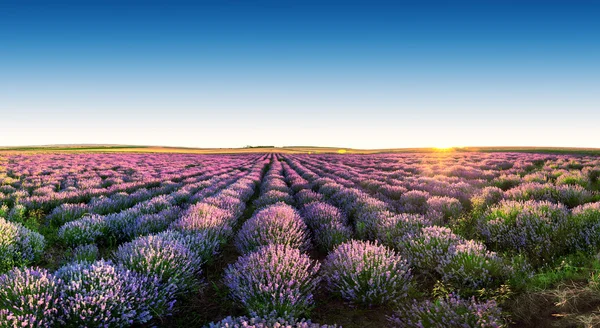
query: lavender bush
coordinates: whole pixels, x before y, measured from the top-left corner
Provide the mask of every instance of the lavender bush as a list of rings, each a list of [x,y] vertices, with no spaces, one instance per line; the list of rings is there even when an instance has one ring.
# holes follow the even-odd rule
[[[468,299],[462,299],[454,295],[433,301],[426,300],[420,303],[415,301],[410,305],[401,305],[400,307],[390,319],[390,323],[395,327],[407,327],[439,328],[454,327],[477,328],[498,328],[507,326],[500,309],[494,301],[478,302],[474,298]]]
[[[414,236],[418,235],[423,227],[432,225],[423,215],[402,213],[400,214],[383,218],[376,223],[376,239],[381,243],[389,247],[398,249],[400,244]]]
[[[324,325],[316,323],[313,323],[309,320],[290,318],[286,319],[282,318],[276,318],[250,317],[228,317],[218,322],[213,322],[204,327],[207,328],[281,328],[333,328],[337,328],[337,325]]]
[[[294,198],[288,193],[283,191],[277,190],[270,190],[263,194],[257,199],[253,203],[256,209],[259,209],[281,202],[285,203],[289,205],[294,205]]]
[[[497,288],[509,278],[510,271],[503,261],[496,253],[488,251],[484,245],[476,241],[468,240],[460,243],[447,253],[446,258],[442,262],[440,269],[443,281],[451,284],[460,289],[465,289],[476,290],[484,288]]]
[[[102,260],[92,263],[75,263],[62,267],[56,273],[56,277],[62,280],[64,284],[64,295],[62,300],[65,318],[68,326],[95,326],[118,327],[128,326],[137,323],[146,323],[155,316],[166,315],[170,313],[175,301],[174,295],[175,287],[167,284],[162,284],[157,277],[139,274]]]
[[[262,245],[278,244],[288,245],[303,250],[310,248],[310,239],[307,231],[307,227],[297,211],[289,205],[283,203],[279,203],[265,208],[254,214],[249,220],[244,223],[237,236],[235,244],[240,253],[246,254],[255,250]]]
[[[232,297],[239,302],[250,314],[265,316],[296,316],[309,312],[313,305],[313,292],[319,282],[317,274],[319,264],[289,245],[267,245],[250,254],[239,258],[237,262],[229,266],[225,272],[225,284],[229,287]]]
[[[352,240],[339,246],[329,254],[323,264],[323,276],[328,289],[347,300],[365,305],[376,305],[399,301],[405,297],[411,280],[411,273],[407,261],[390,249],[376,243]]]
[[[162,283],[173,284],[182,292],[194,289],[199,283],[199,275],[201,271],[201,265],[205,260],[196,250],[205,240],[193,239],[193,236],[187,235],[173,231],[167,231],[163,233],[138,238],[131,242],[121,245],[115,253],[114,258],[116,262],[131,270],[145,275],[158,277]]]
[[[62,290],[62,281],[56,278],[45,269],[31,268],[20,269],[16,268],[0,276],[0,327],[49,327],[64,324],[64,320],[61,303],[64,296]]]
[[[432,274],[439,273],[441,268],[447,260],[447,254],[454,252],[454,248],[464,240],[452,232],[449,228],[434,226],[422,228],[419,234],[413,237],[409,236],[400,240],[397,244],[401,254],[409,261],[411,267],[415,268],[417,272],[425,274]]]
[[[94,244],[90,244],[86,245],[82,245],[78,246],[73,250],[71,260],[74,262],[93,262],[97,260],[99,256],[99,252],[98,247]]]
[[[15,222],[9,222],[0,217],[0,273],[6,272],[16,266],[21,267],[29,264],[38,259],[42,255],[45,245],[45,238],[40,234],[30,230]]]
[[[235,218],[231,212],[206,203],[198,203],[190,208],[185,215],[171,225],[171,229],[187,232],[194,232],[205,231],[210,235],[224,243],[232,234],[232,225]]]
[[[106,218],[104,216],[96,215],[89,216],[86,216],[80,219],[66,223],[59,230],[58,235],[60,239],[68,245],[73,246],[95,243],[99,238],[105,236],[109,228]]]
[[[324,251],[330,251],[336,246],[351,239],[352,237],[352,231],[348,226],[348,220],[337,208],[329,204],[321,202],[312,202],[303,208],[302,215],[307,225],[313,234],[313,239],[320,249]]]
[[[558,205],[545,201],[540,202],[534,201],[521,202],[509,201],[504,201],[487,211],[482,217],[477,228],[489,247],[498,251],[508,251],[514,253],[523,253],[531,259],[548,260],[564,251],[567,241],[565,237],[569,235],[573,225],[568,218],[568,213],[564,205]]]

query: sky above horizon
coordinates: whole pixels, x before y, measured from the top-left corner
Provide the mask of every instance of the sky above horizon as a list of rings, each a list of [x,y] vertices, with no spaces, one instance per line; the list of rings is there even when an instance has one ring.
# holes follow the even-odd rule
[[[527,1],[505,0],[455,1],[211,1],[193,2],[171,1],[63,1],[55,5],[32,1],[0,1],[0,146],[97,143],[205,147],[241,147],[247,145],[303,145],[371,148],[474,146],[549,146],[600,147],[600,3],[593,1]]]

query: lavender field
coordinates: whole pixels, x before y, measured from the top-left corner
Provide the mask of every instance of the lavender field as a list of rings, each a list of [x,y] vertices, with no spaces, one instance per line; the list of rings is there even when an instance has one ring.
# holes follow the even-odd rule
[[[231,155],[33,152],[0,154],[0,327],[472,327],[592,327],[600,324],[600,257],[600,158],[592,155],[454,152],[356,155],[252,154]]]

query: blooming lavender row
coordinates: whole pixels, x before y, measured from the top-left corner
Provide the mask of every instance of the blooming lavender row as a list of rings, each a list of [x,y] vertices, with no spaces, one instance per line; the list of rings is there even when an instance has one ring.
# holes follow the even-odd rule
[[[20,267],[28,265],[41,257],[45,246],[45,238],[38,233],[24,227],[20,224],[7,221],[0,217],[0,273],[6,272],[16,266]]]
[[[63,326],[74,327],[124,327],[147,322],[156,317],[169,315],[172,311],[175,300],[175,289],[173,285],[161,283],[157,277],[142,275],[106,261],[98,261],[93,263],[83,262],[70,264],[60,268],[54,275],[45,270],[33,268],[20,269],[16,268],[5,274],[0,276],[0,327],[59,327]]]

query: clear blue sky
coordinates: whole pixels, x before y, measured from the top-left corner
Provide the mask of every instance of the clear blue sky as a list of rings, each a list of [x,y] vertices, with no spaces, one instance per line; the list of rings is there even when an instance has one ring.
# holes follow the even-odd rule
[[[600,147],[600,4],[589,1],[395,1],[211,1],[199,3],[170,1],[59,1],[60,5],[40,4],[33,1],[0,1],[0,145],[21,145],[67,143],[109,143],[212,147],[234,147],[248,145],[311,145],[365,148],[484,145],[523,145]]]

